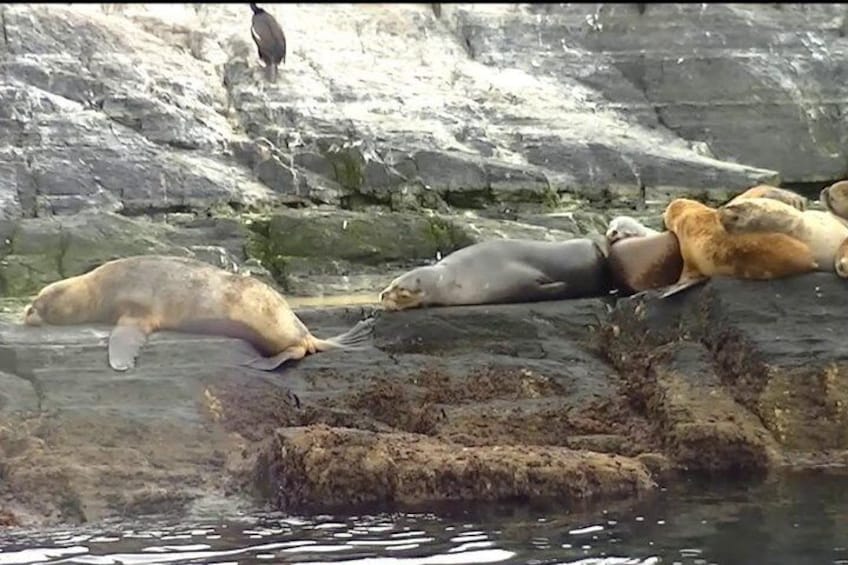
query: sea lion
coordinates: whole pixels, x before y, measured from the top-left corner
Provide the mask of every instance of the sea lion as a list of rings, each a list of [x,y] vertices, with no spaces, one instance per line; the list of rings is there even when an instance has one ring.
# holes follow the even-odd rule
[[[662,295],[666,297],[716,276],[726,276],[745,279],[768,280],[816,270],[818,266],[809,247],[804,243],[788,235],[779,233],[729,233],[722,227],[717,210],[691,199],[678,198],[671,201],[664,211],[663,218],[665,226],[677,236],[684,263],[679,282]]]
[[[148,335],[158,330],[168,330],[239,337],[250,342],[262,355],[243,364],[259,369],[273,370],[288,360],[298,360],[309,354],[336,348],[355,348],[368,340],[373,329],[373,318],[361,321],[347,332],[326,340],[315,338],[292,311],[283,297],[270,286],[253,277],[234,274],[198,260],[173,256],[143,255],[109,261],[84,274],[64,279],[47,285],[25,309],[23,322],[28,325],[71,325],[93,323],[114,324],[108,347],[109,364],[115,370],[124,371],[133,367],[137,356]]]
[[[446,256],[434,265],[418,267],[394,279],[378,296],[386,310],[400,310],[425,306],[465,305],[539,301],[602,295],[608,290],[609,282],[604,254],[598,245],[586,237],[559,242],[553,242],[517,239],[499,239],[477,243],[460,249]]]
[[[260,8],[254,3],[249,3],[253,13],[251,27],[251,35],[257,47],[259,59],[265,64],[267,77],[269,81],[275,82],[277,78],[277,70],[280,62],[285,63],[286,51],[286,40],[285,35],[278,22],[271,14]]]
[[[719,220],[726,231],[730,233],[744,233],[769,232],[786,234],[805,243],[810,249],[818,265],[819,270],[832,272],[836,270],[835,259],[837,251],[848,236],[848,227],[830,212],[810,210],[801,211],[779,200],[764,198],[750,198],[725,205],[718,209]]]
[[[806,198],[801,195],[791,191],[769,185],[762,184],[750,188],[731,199],[727,204],[737,202],[744,199],[757,198],[767,198],[780,201],[801,211],[806,211]]]
[[[820,203],[832,214],[844,222],[848,224],[848,181],[838,181],[821,190],[819,197]]]
[[[631,237],[642,237],[661,233],[646,226],[631,216],[622,215],[616,217],[611,220],[605,234],[608,244],[611,245],[619,240]]]
[[[664,231],[645,236],[621,239],[611,246],[607,260],[611,276],[616,288],[628,294],[670,286],[678,281],[683,267],[683,262],[677,238],[671,231]]]

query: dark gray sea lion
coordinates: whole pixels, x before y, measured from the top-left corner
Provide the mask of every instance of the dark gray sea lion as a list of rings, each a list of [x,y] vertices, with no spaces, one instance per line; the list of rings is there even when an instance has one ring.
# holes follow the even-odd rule
[[[373,319],[361,321],[347,332],[326,340],[315,338],[290,308],[283,296],[266,284],[253,277],[234,274],[198,260],[172,256],[145,255],[110,261],[84,274],[57,281],[44,287],[25,309],[24,323],[28,325],[72,325],[101,323],[114,325],[109,341],[108,352],[109,364],[114,370],[124,371],[133,367],[137,356],[148,335],[159,330],[168,330],[236,337],[249,341],[262,356],[243,363],[261,370],[273,370],[289,360],[298,360],[309,354],[339,348],[355,348],[367,342],[373,329]]]
[[[258,7],[255,3],[249,3],[253,12],[251,28],[251,35],[257,47],[259,58],[265,63],[268,80],[276,82],[278,66],[281,62],[285,63],[286,51],[286,39],[282,29],[274,17],[263,9]]]
[[[434,265],[415,268],[392,281],[380,294],[380,300],[386,310],[400,310],[424,306],[473,305],[539,301],[602,295],[609,289],[609,280],[605,257],[600,247],[590,239],[580,238],[559,242],[552,242],[516,239],[499,239],[482,242],[465,247],[450,254]]]

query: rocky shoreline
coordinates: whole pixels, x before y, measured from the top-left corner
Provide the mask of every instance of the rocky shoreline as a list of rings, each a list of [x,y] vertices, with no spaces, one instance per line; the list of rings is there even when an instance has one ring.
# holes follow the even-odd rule
[[[848,49],[845,5],[658,4],[473,5],[350,5],[274,7],[292,46],[277,84],[266,84],[250,43],[247,5],[22,5],[0,4],[0,298],[0,526],[59,524],[161,513],[196,514],[269,505],[292,512],[346,503],[411,505],[439,501],[559,497],[573,502],[641,496],[681,472],[744,476],[794,468],[841,470],[848,461],[840,280],[819,273],[768,283],[717,280],[671,300],[603,298],[557,302],[379,313],[374,348],[363,352],[319,354],[272,376],[229,366],[231,340],[174,334],[154,335],[134,372],[116,376],[105,363],[106,328],[22,328],[17,322],[25,298],[50,281],[80,273],[112,258],[142,253],[181,254],[263,278],[297,302],[359,300],[356,306],[296,309],[316,335],[333,335],[374,310],[377,292],[396,275],[474,242],[500,237],[558,240],[601,235],[611,217],[624,212],[659,230],[659,210],[675,195],[717,203],[759,182],[792,187],[808,196],[845,175],[847,95],[840,66]]]
[[[374,347],[363,351],[321,353],[272,375],[228,365],[232,339],[157,333],[145,348],[135,371],[115,375],[104,362],[108,328],[28,328],[8,323],[0,326],[0,449],[4,481],[0,487],[0,506],[20,524],[68,523],[160,513],[184,514],[218,506],[317,511],[359,504],[410,505],[440,501],[552,498],[580,502],[639,497],[676,477],[698,472],[725,477],[755,476],[786,469],[844,469],[848,458],[848,389],[844,386],[845,348],[840,337],[843,282],[825,273],[767,282],[720,279],[672,298],[591,299],[378,313]],[[373,310],[366,307],[299,309],[298,314],[319,336],[337,333]]]

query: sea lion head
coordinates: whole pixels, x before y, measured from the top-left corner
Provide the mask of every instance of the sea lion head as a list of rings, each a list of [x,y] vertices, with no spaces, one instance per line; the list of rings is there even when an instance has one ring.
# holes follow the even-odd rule
[[[848,181],[839,181],[821,190],[819,199],[822,205],[833,214],[842,218],[848,219]]]
[[[718,208],[717,213],[719,220],[723,227],[728,233],[732,233],[746,226],[751,218],[751,213],[756,212],[757,208],[744,201],[727,204]]]
[[[43,288],[32,302],[25,307],[24,314],[24,321],[25,325],[38,326],[45,324],[53,324],[58,325],[85,322],[85,309],[80,307],[76,298],[77,294],[74,290],[75,286],[81,283],[72,279],[65,279],[53,283]]]
[[[694,208],[700,206],[704,205],[694,200],[683,198],[676,198],[668,204],[663,213],[663,221],[665,226],[668,230],[676,232],[681,222],[688,212]]]
[[[650,234],[649,230],[641,222],[630,216],[623,215],[613,218],[610,222],[608,228],[605,234],[608,244],[612,244],[619,240],[631,237],[642,237]]]
[[[394,279],[379,295],[380,301],[384,308],[388,310],[400,310],[418,307],[433,301],[435,288],[433,284],[438,282],[432,266],[426,266],[414,269]]]

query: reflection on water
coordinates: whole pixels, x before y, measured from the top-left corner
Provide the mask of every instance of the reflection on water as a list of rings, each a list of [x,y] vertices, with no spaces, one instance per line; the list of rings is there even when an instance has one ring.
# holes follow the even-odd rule
[[[9,532],[0,538],[0,565],[40,563],[121,564],[137,565],[157,563],[316,563],[394,565],[455,565],[485,563],[643,565],[663,563],[694,564],[848,564],[848,496],[844,477],[796,477],[759,485],[683,485],[625,509],[599,510],[592,514],[571,514],[563,509],[508,505],[445,510],[437,515],[428,513],[343,516],[317,516],[306,519],[277,515],[246,517],[217,522],[172,525],[140,523],[45,532]]]

